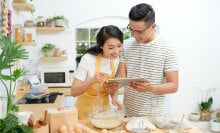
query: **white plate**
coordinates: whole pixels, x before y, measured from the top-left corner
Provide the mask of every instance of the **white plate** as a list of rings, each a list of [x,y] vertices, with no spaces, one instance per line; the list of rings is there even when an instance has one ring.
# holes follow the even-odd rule
[[[151,131],[156,130],[155,124],[154,126],[150,121],[143,117],[134,117],[132,118],[131,118],[128,122],[126,126],[126,129],[131,132],[145,132],[142,130],[146,130],[146,132],[150,130]]]

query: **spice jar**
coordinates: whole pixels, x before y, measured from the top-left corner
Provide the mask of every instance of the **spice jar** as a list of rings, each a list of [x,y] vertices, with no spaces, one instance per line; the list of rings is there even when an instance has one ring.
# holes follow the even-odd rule
[[[54,53],[54,55],[52,56],[56,57],[60,57],[61,55],[60,48],[55,48]]]
[[[25,20],[24,26],[27,27],[34,27],[34,24],[32,20],[27,20],[26,22]]]
[[[37,27],[44,27],[44,23],[43,16],[38,16],[37,23]]]
[[[62,57],[66,57],[67,55],[66,50],[62,50],[61,55]]]

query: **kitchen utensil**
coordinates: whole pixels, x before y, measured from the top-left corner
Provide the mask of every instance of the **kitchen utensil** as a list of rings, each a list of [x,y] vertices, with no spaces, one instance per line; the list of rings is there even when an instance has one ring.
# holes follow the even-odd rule
[[[125,111],[124,109],[120,110],[113,109],[109,109],[109,110],[106,111],[106,110],[100,113],[94,114],[93,115],[92,110],[88,112],[88,115],[89,119],[93,126],[94,126],[101,129],[111,129],[116,127],[120,125],[123,121],[125,115]]]
[[[100,94],[100,84],[98,84],[98,88],[97,95],[94,102],[94,106],[92,108],[92,112],[93,114],[97,114],[103,112],[103,108],[102,101]]]

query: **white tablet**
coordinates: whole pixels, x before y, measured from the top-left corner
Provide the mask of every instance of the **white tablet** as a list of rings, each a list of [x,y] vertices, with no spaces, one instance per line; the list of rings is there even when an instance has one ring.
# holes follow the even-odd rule
[[[117,82],[120,83],[121,86],[128,86],[126,85],[130,82],[138,81],[142,82],[140,81],[145,81],[145,79],[143,78],[137,77],[133,77],[135,78],[122,78],[108,79],[107,82],[109,83],[113,82]]]

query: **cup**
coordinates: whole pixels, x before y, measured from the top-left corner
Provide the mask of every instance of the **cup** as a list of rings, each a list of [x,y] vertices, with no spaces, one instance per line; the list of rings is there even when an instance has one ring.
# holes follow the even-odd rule
[[[31,114],[33,114],[33,112],[29,111],[24,111],[22,112],[18,112],[17,115],[20,123],[26,125],[27,125],[28,121],[28,119],[29,119]]]

